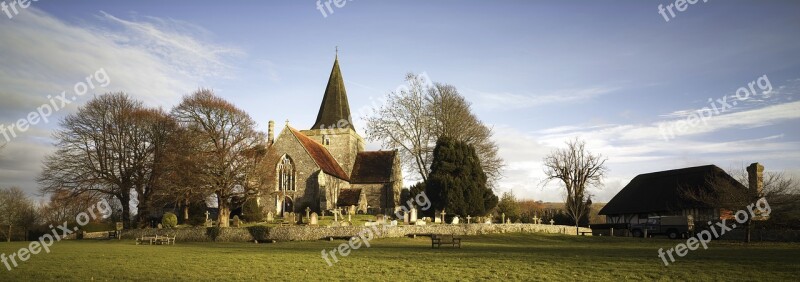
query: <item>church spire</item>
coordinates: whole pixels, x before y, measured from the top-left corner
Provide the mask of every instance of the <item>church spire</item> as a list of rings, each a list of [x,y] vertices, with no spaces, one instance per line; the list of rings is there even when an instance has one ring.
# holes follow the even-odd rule
[[[338,61],[338,46],[337,53],[324,95],[315,123],[311,129],[349,128],[353,128],[347,96],[343,80]]]

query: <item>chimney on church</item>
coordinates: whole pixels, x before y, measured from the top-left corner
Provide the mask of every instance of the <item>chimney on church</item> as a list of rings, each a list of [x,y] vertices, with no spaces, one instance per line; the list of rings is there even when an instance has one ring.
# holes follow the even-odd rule
[[[747,167],[748,178],[749,190],[755,193],[759,197],[763,196],[763,189],[764,185],[763,180],[763,176],[764,166],[756,162]]]
[[[274,121],[272,120],[271,119],[268,123],[268,145],[270,145],[274,143]]]

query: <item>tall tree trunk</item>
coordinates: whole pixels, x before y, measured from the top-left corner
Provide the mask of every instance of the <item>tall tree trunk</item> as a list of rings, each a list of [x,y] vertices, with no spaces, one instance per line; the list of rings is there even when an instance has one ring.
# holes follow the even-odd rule
[[[130,195],[126,195],[122,194],[124,195],[119,195],[116,197],[120,200],[122,211],[122,220],[124,229],[131,229],[130,222]]]
[[[185,224],[189,219],[189,200],[187,199],[184,200],[183,211],[183,216]]]
[[[227,202],[226,198],[221,196],[217,192],[218,204],[218,226],[221,227],[229,227],[230,209]]]

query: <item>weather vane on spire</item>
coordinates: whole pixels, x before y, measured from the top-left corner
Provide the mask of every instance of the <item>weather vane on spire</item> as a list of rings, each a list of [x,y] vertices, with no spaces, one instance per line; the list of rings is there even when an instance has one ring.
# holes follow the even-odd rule
[[[338,57],[338,46],[339,45],[335,46],[335,53],[337,59]]]

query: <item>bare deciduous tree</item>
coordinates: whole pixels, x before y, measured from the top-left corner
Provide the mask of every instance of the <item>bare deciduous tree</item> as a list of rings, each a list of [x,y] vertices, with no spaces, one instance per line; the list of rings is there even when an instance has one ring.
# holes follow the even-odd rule
[[[605,177],[607,170],[605,163],[607,159],[598,154],[592,154],[585,147],[585,142],[577,139],[566,142],[567,147],[562,149],[556,149],[543,159],[544,171],[546,177],[545,182],[555,180],[559,180],[564,184],[566,195],[566,201],[565,208],[567,213],[575,222],[577,235],[580,218],[588,212],[591,201],[591,197],[586,188],[592,186],[601,186],[603,177]]]
[[[446,137],[465,142],[475,147],[483,169],[488,176],[490,188],[500,176],[503,163],[497,154],[497,145],[491,140],[492,130],[484,125],[472,112],[469,102],[464,99],[454,86],[426,81],[424,77],[411,74],[406,74],[406,86],[387,95],[384,104],[373,109],[372,115],[365,118],[367,125],[366,133],[369,140],[382,142],[384,148],[399,148],[403,164],[406,168],[417,172],[423,181],[427,181],[436,140],[442,137]]]
[[[142,184],[141,173],[153,161],[147,133],[148,128],[141,126],[134,113],[144,110],[142,103],[132,99],[124,93],[113,93],[99,96],[91,100],[76,113],[68,116],[60,123],[61,129],[54,134],[57,150],[45,159],[43,172],[37,180],[41,186],[41,192],[45,194],[65,191],[75,196],[87,193],[100,193],[117,199],[121,203],[122,213],[122,220],[126,228],[130,227],[130,213],[131,191]]]
[[[198,189],[216,196],[219,210],[218,221],[220,226],[225,227],[229,226],[230,206],[230,201],[247,195],[248,180],[247,172],[252,171],[254,152],[258,147],[264,147],[264,138],[255,131],[255,123],[247,113],[221,98],[215,95],[209,90],[200,90],[191,95],[185,96],[180,104],[174,108],[172,112],[182,126],[193,132],[195,137],[199,139],[199,151],[195,152],[197,159],[201,165],[199,177],[203,179],[203,184]]]
[[[3,228],[1,232],[3,232],[8,242],[12,239],[14,227],[22,228],[25,234],[27,234],[27,230],[36,223],[36,214],[35,206],[33,203],[22,190],[17,187],[12,187],[7,189],[0,189],[0,226],[7,226],[7,229]],[[27,240],[27,235],[23,238]]]

